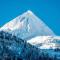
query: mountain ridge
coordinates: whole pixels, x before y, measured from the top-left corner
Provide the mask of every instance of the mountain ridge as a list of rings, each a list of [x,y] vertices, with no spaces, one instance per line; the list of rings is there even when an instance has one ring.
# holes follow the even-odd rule
[[[55,34],[44,22],[35,15],[32,11],[28,10],[28,11],[24,13],[21,15],[20,15],[14,19],[7,23],[2,27],[1,26],[0,30],[2,30],[12,33],[12,34],[17,36],[23,39],[27,39],[26,40],[31,38],[36,36],[46,36],[44,35],[49,36],[54,36]],[[30,38],[29,38],[29,37],[30,37]]]

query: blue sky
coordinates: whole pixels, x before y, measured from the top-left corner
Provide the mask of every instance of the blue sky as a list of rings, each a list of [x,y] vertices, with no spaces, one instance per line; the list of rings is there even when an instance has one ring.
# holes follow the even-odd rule
[[[32,11],[40,18],[54,31],[56,35],[60,35],[60,0],[0,0],[0,26],[4,26],[3,25],[11,20],[17,16],[28,10],[31,10]]]

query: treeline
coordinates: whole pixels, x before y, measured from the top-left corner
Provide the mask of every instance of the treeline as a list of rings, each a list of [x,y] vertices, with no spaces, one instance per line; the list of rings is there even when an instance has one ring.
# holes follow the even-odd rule
[[[0,31],[0,60],[57,60],[56,54],[54,57],[50,57],[48,53],[41,52],[40,49],[36,48],[36,47],[31,45],[25,41],[19,38],[18,38],[15,36],[6,32],[2,31]]]

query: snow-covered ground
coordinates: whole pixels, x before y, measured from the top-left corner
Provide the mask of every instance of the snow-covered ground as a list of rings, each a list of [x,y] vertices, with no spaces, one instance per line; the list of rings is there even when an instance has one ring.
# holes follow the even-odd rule
[[[57,47],[58,43],[59,45],[60,43],[57,42],[60,42],[60,36],[38,36],[29,40],[27,40],[27,42],[35,46],[36,46],[41,49],[51,49],[60,48],[60,47]]]

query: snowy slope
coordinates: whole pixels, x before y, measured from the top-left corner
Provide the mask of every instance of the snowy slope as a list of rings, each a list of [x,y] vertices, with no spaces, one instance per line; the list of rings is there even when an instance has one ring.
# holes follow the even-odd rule
[[[30,44],[35,46],[41,49],[51,49],[60,48],[60,36],[38,36],[36,37],[31,39],[27,41],[27,43],[31,43]]]
[[[21,15],[20,15],[11,21],[7,23],[2,27],[1,26],[0,30],[4,30],[4,31],[12,33],[13,35],[17,35],[16,36],[25,40],[29,39],[36,36],[54,36],[55,35],[53,31],[40,19],[33,13],[29,10],[28,11],[24,13]]]

